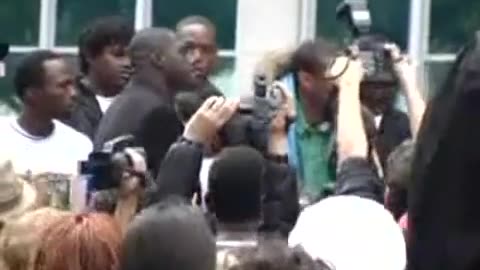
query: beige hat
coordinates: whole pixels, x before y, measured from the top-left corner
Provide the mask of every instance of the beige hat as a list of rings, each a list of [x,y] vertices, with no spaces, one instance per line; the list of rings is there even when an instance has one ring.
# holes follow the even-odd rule
[[[14,218],[19,216],[35,207],[37,194],[34,188],[27,182],[15,174],[11,161],[8,161],[0,163],[0,219],[5,219]]]

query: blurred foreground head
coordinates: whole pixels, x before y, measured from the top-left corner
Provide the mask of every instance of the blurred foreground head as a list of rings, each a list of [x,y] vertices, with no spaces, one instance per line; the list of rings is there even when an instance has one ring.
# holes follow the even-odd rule
[[[113,218],[104,214],[90,213],[88,214],[72,215],[70,214],[55,221],[49,227],[42,236],[42,240],[35,261],[34,270],[117,270],[119,266],[119,254],[122,236],[120,229]]]
[[[438,90],[428,105],[418,137],[412,172],[413,187],[409,207],[410,234],[409,263],[413,269],[480,269],[480,251],[479,244],[480,213],[477,208],[480,203],[479,191],[480,187],[479,175],[480,161],[480,126],[477,121],[480,117],[480,33],[476,32],[474,39],[467,44],[459,54],[442,88]]]
[[[218,266],[225,270],[329,270],[330,268],[324,263],[320,261],[315,261],[301,248],[289,248],[287,244],[282,240],[267,240],[267,241],[259,243],[258,246],[251,248],[240,248],[233,250],[229,253],[225,254],[223,261],[219,261]]]
[[[53,223],[58,220],[58,219],[67,215],[67,213],[62,211],[51,208],[42,208],[25,214],[19,218],[7,221],[3,226],[0,233],[0,258],[10,270],[28,270],[33,269],[34,259],[41,241],[43,232]]]
[[[151,206],[140,213],[131,224],[124,241],[122,249],[121,270],[154,270],[158,269],[167,270],[211,270],[215,269],[216,250],[214,237],[201,211],[188,205],[181,198],[171,198],[157,204]]]
[[[256,150],[250,147],[244,146],[239,146],[235,147],[228,147],[223,150],[212,165],[209,174],[209,185],[207,197],[207,204],[210,211],[215,214],[219,222],[224,223],[236,223],[256,221],[260,217],[261,209],[261,189],[265,168],[263,156]]]

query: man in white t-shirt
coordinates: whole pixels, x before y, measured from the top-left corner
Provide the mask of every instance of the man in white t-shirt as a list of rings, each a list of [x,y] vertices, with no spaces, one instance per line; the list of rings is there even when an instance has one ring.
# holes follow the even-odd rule
[[[33,174],[48,173],[72,175],[76,174],[79,161],[86,160],[92,149],[92,144],[86,136],[56,120],[70,111],[75,93],[74,86],[74,73],[72,69],[62,57],[50,51],[36,51],[26,56],[20,64],[15,75],[14,83],[18,96],[22,101],[24,106],[18,118],[4,118],[0,120],[0,130],[1,134],[0,147],[3,155],[12,160],[16,172],[20,174]]]

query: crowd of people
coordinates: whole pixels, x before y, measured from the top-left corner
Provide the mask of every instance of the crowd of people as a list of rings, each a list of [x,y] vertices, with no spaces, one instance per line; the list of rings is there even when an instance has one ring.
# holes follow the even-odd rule
[[[17,117],[0,117],[0,270],[148,270],[152,269],[215,270],[307,270],[399,270],[478,269],[480,258],[477,221],[475,171],[479,158],[475,146],[480,130],[471,121],[479,112],[477,103],[480,72],[477,40],[464,47],[440,92],[426,104],[418,84],[414,59],[408,59],[396,45],[381,35],[368,35],[359,39],[344,53],[332,43],[321,38],[304,42],[293,50],[276,50],[265,54],[255,69],[266,82],[266,96],[275,95],[280,102],[262,128],[254,125],[256,99],[229,99],[209,80],[218,62],[215,24],[203,16],[190,16],[178,22],[176,29],[152,28],[135,31],[126,19],[119,17],[104,17],[92,22],[79,36],[78,68],[53,51],[41,50],[30,53],[19,63],[14,80],[15,90],[23,105]],[[85,173],[85,161],[104,150],[110,142],[125,135],[132,136],[136,148],[128,147],[123,151],[128,161],[119,174],[101,174],[105,177],[118,176],[112,187],[112,179],[94,179]],[[372,50],[381,43],[390,58],[394,80],[390,82],[367,81],[360,51]],[[264,147],[243,141],[235,143],[227,137],[236,131],[266,142]],[[397,97],[406,99],[406,111],[397,106]],[[185,92],[194,100],[182,104]]]

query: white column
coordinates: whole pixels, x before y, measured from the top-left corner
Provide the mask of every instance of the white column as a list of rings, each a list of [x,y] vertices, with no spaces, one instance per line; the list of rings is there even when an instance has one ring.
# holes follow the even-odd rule
[[[301,17],[300,34],[299,39],[302,41],[312,39],[316,37],[316,26],[317,20],[316,22],[317,14],[317,0],[301,0]]]
[[[429,51],[430,27],[431,0],[410,0],[410,11],[409,34],[409,56],[418,63],[417,72],[417,77],[421,86],[423,86],[425,91],[424,96],[427,96],[429,88],[428,81],[428,76],[425,65]]]
[[[152,26],[153,20],[152,16],[153,12],[153,1],[151,0],[136,0],[135,15],[135,30],[140,30]]]
[[[301,7],[302,5],[300,0],[237,0],[237,6],[236,48],[236,78],[235,80],[236,92],[242,95],[249,93],[252,87],[252,82],[253,68],[264,53],[276,49],[290,47],[297,45],[301,35]]]
[[[43,49],[50,49],[54,47],[55,41],[56,30],[57,8],[57,0],[41,0],[40,16],[39,35],[39,47]]]

